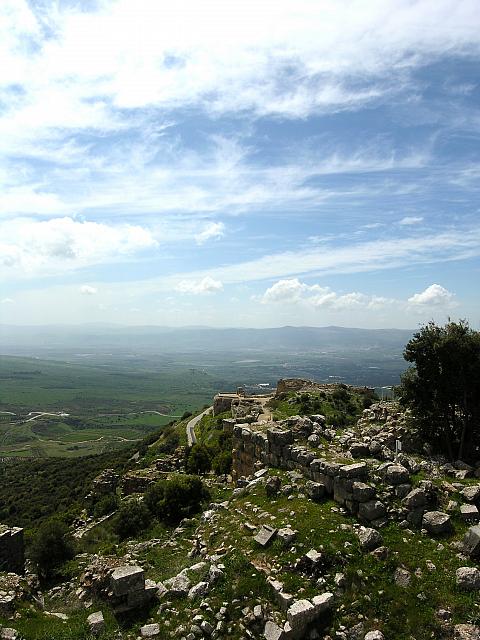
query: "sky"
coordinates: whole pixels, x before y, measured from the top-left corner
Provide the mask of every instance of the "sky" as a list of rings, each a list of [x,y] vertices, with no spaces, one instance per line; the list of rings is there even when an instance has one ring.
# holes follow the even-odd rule
[[[428,321],[467,318],[475,328],[480,327],[479,281],[480,277],[480,13],[478,0],[198,0],[1,0],[0,7],[0,324],[98,323],[264,327],[289,325],[415,328]]]

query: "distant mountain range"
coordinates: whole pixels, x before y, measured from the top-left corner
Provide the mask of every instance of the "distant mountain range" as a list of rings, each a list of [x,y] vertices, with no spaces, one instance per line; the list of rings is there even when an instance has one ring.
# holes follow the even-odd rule
[[[333,326],[323,327],[300,327],[288,326],[276,328],[257,329],[233,328],[137,326],[131,327],[118,325],[86,324],[87,325],[24,326],[0,325],[0,353],[10,354],[29,349],[35,350],[54,349],[108,349],[135,350],[155,352],[208,351],[222,352],[251,350],[258,351],[290,351],[312,352],[381,350],[391,352],[401,352],[415,330],[349,328]]]

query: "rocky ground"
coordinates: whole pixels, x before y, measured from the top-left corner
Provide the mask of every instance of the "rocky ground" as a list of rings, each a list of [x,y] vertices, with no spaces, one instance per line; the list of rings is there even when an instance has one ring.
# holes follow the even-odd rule
[[[247,425],[267,445],[268,455],[285,456],[279,465],[267,464],[263,447],[245,453],[241,464],[253,464],[251,475],[234,479],[206,477],[213,498],[201,513],[172,529],[162,524],[155,524],[138,539],[107,544],[108,522],[88,524],[86,537],[95,550],[78,555],[70,568],[71,579],[41,591],[32,574],[21,580],[12,575],[0,574],[0,638],[101,638],[130,640],[147,637],[192,640],[196,638],[366,640],[480,639],[480,526],[480,467],[430,457],[404,414],[393,404],[379,403],[365,410],[357,423],[339,430],[318,413]],[[279,439],[290,449],[274,453]]]

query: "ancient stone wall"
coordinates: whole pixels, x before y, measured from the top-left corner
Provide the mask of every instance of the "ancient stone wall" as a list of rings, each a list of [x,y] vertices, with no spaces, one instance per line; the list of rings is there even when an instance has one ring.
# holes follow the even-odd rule
[[[218,394],[214,397],[213,410],[213,415],[215,416],[221,413],[231,410],[233,400],[239,398],[234,394]]]
[[[375,496],[375,488],[368,484],[368,467],[364,462],[345,465],[317,457],[308,447],[294,442],[298,434],[290,429],[269,428],[265,431],[255,431],[245,424],[235,425],[233,432],[233,477],[251,476],[261,466],[297,471],[311,481],[310,489],[312,494],[330,496],[337,502],[365,521],[374,522],[381,520],[386,514],[385,506]]]
[[[23,529],[16,527],[10,528],[0,524],[0,571],[11,572],[21,574],[24,572],[24,565],[25,561],[24,552],[24,544]]]
[[[342,387],[352,391],[373,397],[375,389],[367,387],[357,387],[336,383],[320,383],[310,380],[295,378],[291,379],[281,379],[277,382],[276,397],[284,393],[295,392],[324,392],[331,393],[337,389]]]

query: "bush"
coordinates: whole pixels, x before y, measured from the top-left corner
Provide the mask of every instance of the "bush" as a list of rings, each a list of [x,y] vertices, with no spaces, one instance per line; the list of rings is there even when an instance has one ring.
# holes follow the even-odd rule
[[[135,535],[149,526],[151,521],[151,514],[148,508],[144,503],[135,499],[127,502],[123,503],[113,521],[113,530],[122,540]]]
[[[100,498],[100,500],[95,504],[93,512],[95,518],[100,518],[114,511],[118,508],[119,501],[118,497],[114,494],[109,494]]]
[[[37,569],[39,576],[43,578],[49,578],[53,576],[64,563],[74,557],[74,550],[73,539],[66,525],[58,519],[51,519],[45,521],[41,524],[33,538],[30,556]]]
[[[194,444],[188,453],[186,461],[186,472],[192,474],[200,474],[202,475],[208,472],[211,468],[211,454],[209,450],[205,445],[199,444]]]
[[[212,468],[214,472],[218,475],[222,475],[231,473],[232,467],[232,455],[231,451],[221,451],[216,455],[212,461]]]
[[[209,495],[201,480],[197,476],[181,475],[180,474],[168,480],[163,480],[158,482],[147,489],[144,500],[151,512],[160,519],[172,524],[175,524],[184,518],[200,510],[200,506],[203,501],[208,499]]]

